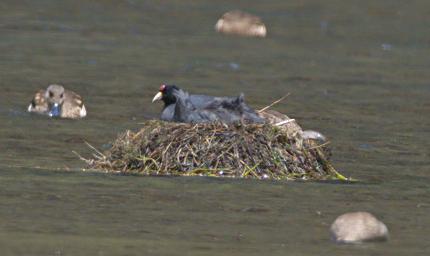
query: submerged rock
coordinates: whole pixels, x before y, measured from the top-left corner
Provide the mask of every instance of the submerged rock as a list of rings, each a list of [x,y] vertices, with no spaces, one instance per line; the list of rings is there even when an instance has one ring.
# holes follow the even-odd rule
[[[385,224],[377,219],[376,217],[371,214],[367,212],[349,212],[351,213],[346,213],[336,218],[336,219],[331,226],[330,230],[333,240],[340,243],[358,243],[372,241],[386,241],[388,238],[388,230]]]
[[[251,14],[247,13],[237,10],[233,11],[230,11],[224,14],[217,22],[214,29],[218,32],[226,34],[233,34],[237,35],[244,36],[265,37],[267,33],[267,30],[265,25],[260,18]]]

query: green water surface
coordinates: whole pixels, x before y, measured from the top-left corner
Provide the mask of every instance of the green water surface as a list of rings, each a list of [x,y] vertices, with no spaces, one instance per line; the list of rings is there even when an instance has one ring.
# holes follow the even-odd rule
[[[430,253],[428,234],[430,223],[430,84],[430,2],[425,0],[407,1],[274,0],[266,1],[212,1],[206,0],[138,1],[5,0],[0,4],[0,255],[426,255]],[[287,100],[274,108],[297,120],[306,129],[319,130],[330,139],[333,150],[333,163],[338,170],[361,181],[355,184],[284,182],[203,178],[142,177],[83,172],[85,165],[71,151],[90,157],[90,151],[83,141],[87,141],[101,149],[106,149],[117,134],[125,129],[137,129],[142,121],[159,116],[162,105],[150,103],[161,83],[176,83],[190,92],[218,95],[237,95],[244,91],[248,103],[255,108],[262,107],[289,92]],[[354,246],[337,245],[331,242],[328,231],[331,222],[342,213],[357,210],[370,211],[387,224],[391,234],[389,242]],[[54,120],[26,113],[26,108],[34,93],[52,83],[61,83],[83,96],[89,115],[83,120]],[[242,9],[261,16],[268,28],[268,37],[264,39],[231,37],[215,34],[213,26],[222,13],[232,9]]]

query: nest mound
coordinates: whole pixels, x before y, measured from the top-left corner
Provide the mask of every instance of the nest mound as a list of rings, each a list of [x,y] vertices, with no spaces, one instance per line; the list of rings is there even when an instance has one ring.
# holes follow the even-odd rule
[[[197,124],[173,123],[158,121],[146,121],[140,131],[136,132],[128,130],[117,137],[112,146],[106,153],[97,152],[92,159],[84,159],[92,169],[129,174],[158,175],[173,175],[188,176],[197,175],[231,177],[244,177],[264,179],[309,179],[318,180],[331,178],[344,179],[341,175],[336,172],[327,159],[322,150],[324,146],[318,145],[311,141],[305,141],[298,136],[293,136],[285,130],[270,124],[240,124],[228,125],[221,123],[205,123]]]

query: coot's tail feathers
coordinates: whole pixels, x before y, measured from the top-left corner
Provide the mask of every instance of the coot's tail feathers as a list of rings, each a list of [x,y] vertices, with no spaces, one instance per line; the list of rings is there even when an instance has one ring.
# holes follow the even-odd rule
[[[240,93],[240,94],[237,98],[236,100],[237,104],[245,104],[245,97],[244,93]]]
[[[266,122],[260,117],[258,115],[255,111],[255,110],[248,106],[245,102],[245,97],[244,93],[242,93],[234,100],[232,105],[235,110],[239,112],[242,117],[242,121],[243,120],[247,122],[258,123],[262,123]]]

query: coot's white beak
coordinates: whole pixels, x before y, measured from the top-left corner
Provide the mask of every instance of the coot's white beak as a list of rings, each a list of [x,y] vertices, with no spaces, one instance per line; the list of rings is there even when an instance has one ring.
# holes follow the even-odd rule
[[[158,92],[154,97],[152,100],[152,102],[154,102],[161,99],[163,97],[163,93],[162,92]]]

